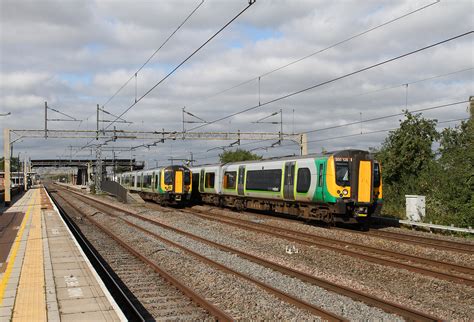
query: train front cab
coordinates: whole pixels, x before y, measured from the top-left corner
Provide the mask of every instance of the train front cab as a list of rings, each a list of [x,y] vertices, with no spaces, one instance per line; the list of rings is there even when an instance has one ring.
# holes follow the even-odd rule
[[[162,197],[162,201],[172,203],[179,204],[183,204],[190,200],[192,191],[192,178],[191,171],[187,168],[183,166],[168,166],[170,167],[163,168],[160,173],[160,185],[159,192]]]
[[[336,219],[344,222],[353,223],[357,222],[363,225],[368,225],[371,216],[380,214],[382,206],[382,193],[381,170],[380,164],[372,158],[370,154],[365,151],[353,150],[346,150],[335,154],[329,158],[327,173],[328,178],[327,182],[328,190],[332,197],[335,197],[335,207]]]

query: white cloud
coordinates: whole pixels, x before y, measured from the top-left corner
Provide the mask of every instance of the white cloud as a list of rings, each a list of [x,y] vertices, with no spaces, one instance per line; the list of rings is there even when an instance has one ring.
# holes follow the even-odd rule
[[[2,0],[0,32],[1,38],[1,110],[11,111],[13,116],[2,118],[2,125],[14,128],[42,128],[44,101],[64,112],[84,120],[80,123],[51,123],[51,128],[95,129],[95,104],[102,104],[129,78],[200,1],[52,1]],[[117,127],[129,130],[181,130],[182,106],[208,121],[259,104],[259,88],[256,80],[216,96],[214,94],[319,50],[346,38],[425,5],[430,1],[274,1],[257,0],[255,4],[207,46],[127,113],[124,117],[135,124]],[[406,88],[402,86],[373,93],[369,92],[463,69],[474,67],[472,35],[321,87],[209,126],[201,130],[232,131],[279,131],[279,125],[256,125],[251,122],[283,108],[285,131],[303,131],[345,123],[359,119],[361,111],[364,119],[398,112],[405,108]],[[276,72],[262,77],[260,84],[260,102],[267,101],[473,29],[471,0],[442,1],[422,11]],[[137,92],[138,98],[246,5],[247,1],[208,0],[137,77]],[[468,98],[474,91],[473,69],[456,74],[409,85],[408,90],[408,108],[426,107]],[[210,148],[231,142],[170,141],[150,150],[132,152],[148,160],[163,159],[162,165],[171,155],[182,156],[193,150],[198,160],[212,161],[219,151],[205,152]],[[310,143],[310,151],[319,152],[322,146],[330,150],[344,147],[365,148],[381,144],[387,133]],[[81,145],[87,141],[38,141],[24,140],[15,147],[37,157],[54,154],[64,154],[67,145]],[[135,79],[105,107],[112,113],[119,114],[132,104],[135,98]],[[460,105],[424,113],[439,120],[467,117],[466,109]],[[310,134],[309,140],[316,140],[360,132],[360,125]],[[397,127],[399,117],[378,122],[363,124],[362,131],[369,131]],[[256,151],[268,155],[278,155],[298,152],[297,146],[290,144],[282,148]],[[264,146],[266,142],[244,142],[248,148]],[[120,146],[138,145],[144,142],[116,142]],[[186,124],[188,129],[196,125]]]

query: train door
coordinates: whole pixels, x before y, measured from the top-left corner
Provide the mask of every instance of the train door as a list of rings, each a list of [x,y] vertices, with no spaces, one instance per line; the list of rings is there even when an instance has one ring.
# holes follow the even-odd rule
[[[205,174],[205,170],[203,169],[201,169],[200,174],[199,186],[199,190],[200,192],[204,192],[204,186]]]
[[[364,157],[357,155],[352,158],[351,171],[351,190],[352,198],[359,203],[370,203],[372,199],[373,191],[373,160],[368,160]]]
[[[245,166],[239,166],[238,183],[238,195],[244,195],[244,187],[245,181],[244,183],[245,175]]]
[[[318,160],[317,162],[316,160],[317,176],[317,182],[315,196],[317,201],[324,201],[324,194],[325,174],[324,176],[325,171],[324,164],[324,160]]]
[[[286,162],[285,164],[284,185],[284,199],[290,200],[294,200],[295,199],[294,192],[295,164],[295,160],[290,162]]]
[[[183,171],[179,170],[176,170],[175,173],[175,178],[174,183],[175,193],[179,194],[183,193]]]

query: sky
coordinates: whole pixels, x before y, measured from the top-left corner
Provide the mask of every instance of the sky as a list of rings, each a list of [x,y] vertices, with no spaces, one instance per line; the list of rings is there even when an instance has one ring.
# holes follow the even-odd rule
[[[472,33],[445,43],[283,99],[279,98],[473,30],[474,3],[470,0],[414,1],[407,0],[381,1],[258,0],[171,75],[122,116],[130,123],[113,124],[119,129],[131,131],[182,131],[182,108],[206,121],[224,120],[210,124],[184,123],[186,131],[203,124],[197,131],[218,132],[279,132],[282,125],[254,122],[282,110],[283,133],[308,133],[308,151],[312,153],[350,148],[363,149],[380,148],[390,129],[397,128],[403,117],[398,116],[347,126],[340,125],[398,113],[466,101],[474,92],[474,58]],[[50,107],[75,118],[81,122],[50,121],[47,128],[61,130],[96,130],[96,104],[118,116],[248,5],[248,0],[206,0],[134,78],[135,73],[199,4],[201,0],[150,1],[34,0],[0,0],[0,108],[2,129],[44,129],[44,101]],[[216,162],[223,149],[231,150],[230,141],[168,140],[155,146],[137,148],[132,151],[116,152],[116,157],[143,159],[148,167],[168,165],[171,158],[189,158],[191,153],[198,164]],[[13,155],[34,159],[85,158],[96,152],[84,147],[90,140],[20,138],[13,135]],[[277,145],[275,141],[242,141],[240,147],[267,157],[299,154],[299,146],[289,140]],[[422,112],[424,117],[439,120],[438,129],[455,126],[469,115],[466,102]],[[107,147],[127,148],[153,143],[149,141],[119,140],[107,143]],[[63,115],[50,110],[47,118],[64,119]],[[110,100],[113,95],[131,76],[133,80]],[[278,123],[281,115],[274,115],[265,120]],[[101,112],[101,120],[114,120],[112,116]],[[256,108],[231,117],[225,117],[251,107]],[[187,115],[185,121],[198,121]]]

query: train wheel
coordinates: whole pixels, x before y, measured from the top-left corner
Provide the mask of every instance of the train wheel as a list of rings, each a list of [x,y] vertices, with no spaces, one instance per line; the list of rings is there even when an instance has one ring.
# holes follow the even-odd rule
[[[243,200],[239,200],[241,199],[235,201],[235,209],[240,212],[244,210],[245,208],[243,201]]]

